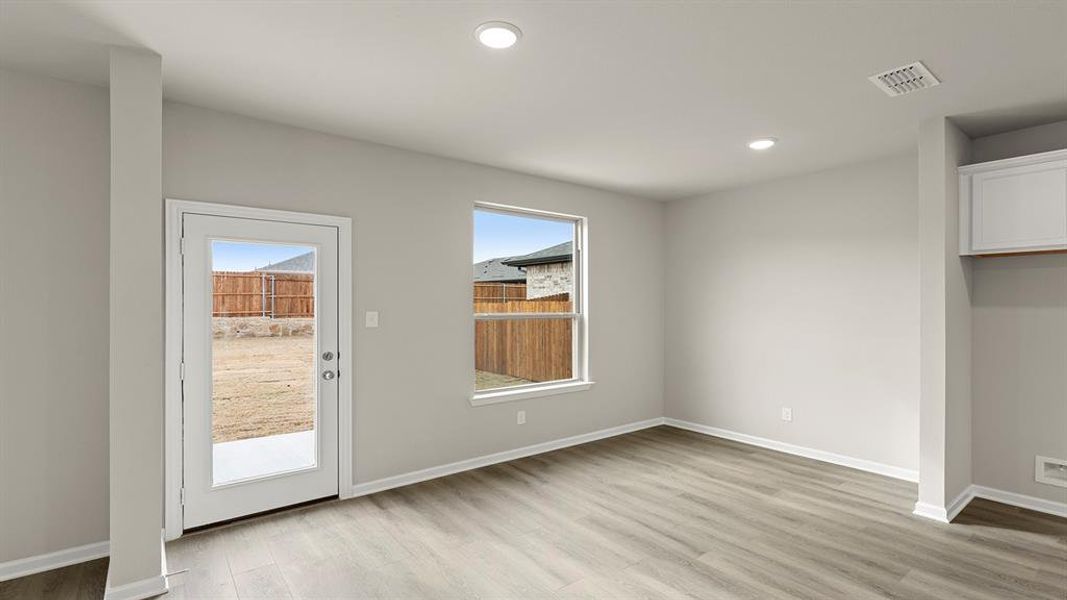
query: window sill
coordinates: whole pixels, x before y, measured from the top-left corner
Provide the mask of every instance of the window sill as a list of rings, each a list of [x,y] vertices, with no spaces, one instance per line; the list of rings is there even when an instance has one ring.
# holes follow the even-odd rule
[[[542,386],[512,390],[498,390],[475,394],[470,401],[472,406],[483,406],[546,396],[550,396],[587,390],[591,388],[595,382],[589,381],[574,381],[564,383],[550,384]]]

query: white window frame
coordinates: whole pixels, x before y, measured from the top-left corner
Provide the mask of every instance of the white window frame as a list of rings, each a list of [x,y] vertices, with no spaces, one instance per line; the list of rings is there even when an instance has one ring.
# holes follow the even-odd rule
[[[573,300],[574,312],[566,313],[477,313],[473,315],[472,323],[483,320],[556,319],[568,318],[572,319],[572,378],[503,388],[496,388],[473,392],[470,401],[473,407],[587,390],[593,386],[589,370],[588,313],[588,265],[587,246],[588,224],[586,218],[581,216],[486,202],[475,202],[474,211],[494,212],[507,215],[567,221],[573,223]]]

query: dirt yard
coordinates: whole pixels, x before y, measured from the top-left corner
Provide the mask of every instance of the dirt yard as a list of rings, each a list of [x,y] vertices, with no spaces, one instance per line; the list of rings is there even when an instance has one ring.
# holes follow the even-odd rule
[[[314,338],[310,336],[266,337],[217,338],[213,340],[213,442],[217,443],[242,439],[310,430],[313,424],[314,412]]]

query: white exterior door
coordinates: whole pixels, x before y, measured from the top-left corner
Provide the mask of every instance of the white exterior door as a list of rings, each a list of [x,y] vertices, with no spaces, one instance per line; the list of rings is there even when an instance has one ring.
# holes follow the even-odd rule
[[[183,528],[191,528],[338,494],[338,318],[338,227],[187,213],[182,216],[182,464]]]

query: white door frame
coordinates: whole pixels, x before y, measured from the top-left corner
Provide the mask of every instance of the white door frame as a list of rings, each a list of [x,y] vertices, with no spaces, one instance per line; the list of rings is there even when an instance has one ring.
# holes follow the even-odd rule
[[[338,491],[342,498],[350,494],[353,483],[352,468],[353,464],[352,401],[353,382],[352,305],[352,224],[351,218],[174,199],[166,199],[165,282],[165,402],[164,425],[165,462],[164,519],[166,540],[179,539],[184,529],[182,503],[183,470],[182,423],[182,263],[181,236],[183,217],[186,213],[330,226],[338,228],[338,418]]]

